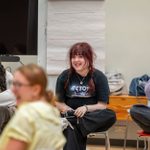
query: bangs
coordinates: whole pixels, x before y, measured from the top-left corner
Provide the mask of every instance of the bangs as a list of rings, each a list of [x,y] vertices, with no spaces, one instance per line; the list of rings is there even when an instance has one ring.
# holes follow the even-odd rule
[[[83,49],[79,48],[74,48],[76,49],[72,49],[71,54],[70,53],[71,58],[77,55],[80,56],[85,56],[85,53]]]

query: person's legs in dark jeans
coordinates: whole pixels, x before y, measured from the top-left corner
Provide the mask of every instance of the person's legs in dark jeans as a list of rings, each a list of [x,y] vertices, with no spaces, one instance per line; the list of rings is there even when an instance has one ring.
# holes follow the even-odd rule
[[[65,146],[64,145],[64,150],[86,150],[86,145],[87,137],[84,137],[81,132],[79,126],[78,127],[76,116],[75,118],[69,119],[68,119],[69,121],[72,125],[74,129],[73,129],[69,127],[68,128],[64,130],[64,134],[67,140],[67,142]]]
[[[81,132],[80,131],[77,126],[74,126],[74,129],[73,129],[69,127],[68,128],[64,130],[64,134],[67,140],[67,142],[65,146],[64,145],[64,150],[86,150],[86,142],[87,138],[82,136]]]
[[[10,113],[8,108],[6,107],[1,106],[0,109],[0,134],[1,134],[4,128],[10,119]]]
[[[78,142],[80,146],[79,147],[80,149],[78,150],[86,150],[86,148],[87,136],[83,136],[80,130],[79,126],[77,126],[77,132],[76,133]]]
[[[99,132],[108,130],[115,122],[116,120],[116,116],[114,112],[110,110],[105,110],[98,112],[96,111],[92,113],[92,112],[88,114],[89,115],[82,118],[83,119],[78,120],[78,124],[76,117],[72,118],[73,119],[68,119],[70,123],[71,123],[74,128],[74,130],[69,127],[64,131],[65,137],[66,135],[67,142],[64,148],[64,150],[86,150],[86,145],[87,137],[86,135],[90,134],[92,132]],[[86,126],[85,125],[86,123]],[[86,131],[85,129],[86,128]]]
[[[135,105],[131,108],[130,113],[132,118],[145,132],[150,133],[150,108],[146,106],[142,105]]]

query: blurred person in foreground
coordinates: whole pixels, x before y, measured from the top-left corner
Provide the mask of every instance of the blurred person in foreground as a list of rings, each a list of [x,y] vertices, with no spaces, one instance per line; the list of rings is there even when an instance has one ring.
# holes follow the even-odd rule
[[[47,78],[45,73],[42,68],[38,66],[33,64],[29,64],[21,67],[16,70],[14,74],[14,78],[12,84],[12,90],[16,97],[17,101],[18,109],[13,117],[7,125],[0,139],[0,150],[61,150],[64,145],[65,141],[62,131],[61,122],[59,116],[59,112],[54,106],[54,101],[52,92],[46,90],[47,86]]]

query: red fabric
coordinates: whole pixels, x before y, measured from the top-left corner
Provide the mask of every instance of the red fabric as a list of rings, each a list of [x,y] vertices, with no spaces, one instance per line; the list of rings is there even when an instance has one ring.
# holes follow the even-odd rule
[[[142,130],[143,131],[139,131],[136,133],[140,136],[150,136],[150,133],[146,133]]]

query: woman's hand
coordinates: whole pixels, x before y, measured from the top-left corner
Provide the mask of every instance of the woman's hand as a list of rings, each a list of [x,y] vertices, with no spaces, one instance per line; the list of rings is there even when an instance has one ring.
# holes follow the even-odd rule
[[[87,111],[87,106],[80,106],[82,107],[78,107],[75,111],[74,115],[81,118],[84,116]]]
[[[68,111],[68,110],[72,110],[73,109],[64,103],[60,102],[55,102],[56,107],[60,110],[61,113],[64,113]]]
[[[90,112],[97,110],[102,110],[107,108],[107,104],[100,102],[96,103],[98,104],[88,105],[82,106],[77,108],[75,111],[74,115],[78,117],[83,117],[87,111]]]

